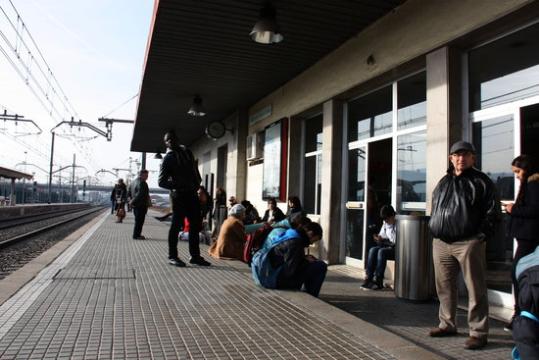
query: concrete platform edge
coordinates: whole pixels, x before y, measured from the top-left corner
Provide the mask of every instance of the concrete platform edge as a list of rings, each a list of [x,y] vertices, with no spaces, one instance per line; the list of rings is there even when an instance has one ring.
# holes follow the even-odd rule
[[[58,242],[53,246],[37,257],[32,260],[22,267],[0,281],[0,286],[3,290],[0,294],[0,306],[8,300],[20,290],[25,285],[37,276],[43,269],[49,265],[75,242],[103,217],[103,215],[98,215],[89,222]]]

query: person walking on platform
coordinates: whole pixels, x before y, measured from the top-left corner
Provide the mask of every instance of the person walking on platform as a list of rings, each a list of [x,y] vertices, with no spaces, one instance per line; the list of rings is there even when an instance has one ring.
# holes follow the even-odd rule
[[[514,256],[511,274],[513,286],[514,302],[514,313],[510,322],[504,327],[508,330],[512,330],[512,324],[515,318],[520,312],[518,297],[519,293],[519,285],[515,274],[518,261],[523,257],[533,253],[539,244],[539,172],[532,158],[527,155],[520,155],[512,161],[512,169],[520,183],[519,191],[515,203],[508,203],[504,204],[506,212],[510,215],[510,221],[508,227],[509,234],[511,238],[516,238],[517,242],[517,248]]]
[[[114,187],[112,192],[111,199],[115,205],[116,214],[118,219],[117,222],[120,224],[125,216],[125,205],[127,201],[127,187],[122,179],[120,178],[117,183]]]
[[[201,181],[201,177],[196,162],[192,153],[187,147],[179,144],[176,134],[171,130],[164,135],[164,141],[168,151],[161,164],[158,182],[159,186],[169,190],[172,204],[171,203],[173,213],[171,224],[168,236],[169,252],[168,258],[171,265],[182,267],[186,265],[178,256],[177,244],[180,228],[184,222],[184,218],[187,217],[190,225],[189,232],[189,251],[191,256],[190,263],[202,266],[212,265],[200,255],[199,238],[199,234],[201,223],[200,203],[197,194]]]
[[[459,141],[451,146],[449,159],[450,165],[446,175],[439,181],[432,194],[432,211],[429,226],[433,236],[433,255],[436,289],[440,303],[439,312],[439,325],[428,332],[431,337],[441,337],[455,335],[457,331],[456,317],[457,301],[457,279],[460,267],[469,296],[468,320],[469,326],[469,336],[465,343],[464,348],[472,350],[483,348],[487,344],[488,330],[488,302],[486,280],[486,241],[494,234],[496,223],[500,221],[501,209],[494,184],[488,176],[474,167],[476,150],[473,145],[464,141]]]
[[[133,182],[131,186],[132,190],[131,192],[133,197],[130,202],[133,209],[135,220],[133,235],[133,239],[139,240],[143,240],[146,238],[141,234],[147,210],[151,203],[148,186],[146,182],[148,178],[148,170],[141,170],[137,179]]]

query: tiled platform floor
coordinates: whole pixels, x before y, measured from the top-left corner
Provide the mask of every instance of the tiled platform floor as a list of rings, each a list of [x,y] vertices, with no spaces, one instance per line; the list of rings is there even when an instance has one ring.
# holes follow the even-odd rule
[[[191,359],[390,359],[394,357],[363,339],[348,332],[333,322],[313,314],[301,304],[291,301],[280,292],[264,290],[253,285],[246,266],[229,266],[229,262],[212,260],[213,266],[209,268],[189,267],[181,269],[168,265],[166,261],[166,225],[158,223],[148,216],[143,232],[148,240],[131,240],[132,217],[128,217],[123,224],[115,224],[109,215],[66,265],[41,283],[43,290],[0,339],[0,359],[49,359],[148,358]],[[186,243],[179,243],[181,257],[187,260]]]
[[[211,268],[190,267],[179,269],[166,264],[168,224],[158,223],[149,215],[143,232],[149,239],[142,241],[131,240],[133,220],[130,215],[123,224],[115,224],[112,217],[107,216],[104,221],[72,257],[44,270],[35,284],[17,301],[32,304],[24,311],[17,310],[16,305],[6,310],[6,303],[0,307],[0,321],[16,311],[21,318],[0,324],[0,359],[63,359],[151,359],[390,359],[395,358],[508,359],[512,343],[511,336],[503,331],[501,322],[491,321],[491,335],[486,349],[474,352],[462,349],[467,329],[462,327],[457,338],[433,339],[426,336],[428,329],[436,324],[437,303],[415,304],[396,300],[391,291],[360,291],[357,271],[345,266],[331,267],[320,298],[354,315],[357,319],[305,294],[264,290],[253,285],[248,267],[238,262],[212,260]],[[188,259],[186,242],[179,242],[181,258]],[[57,260],[76,252],[76,243]],[[459,310],[459,320],[465,325],[465,313]],[[32,292],[45,289],[39,294]]]
[[[438,324],[438,302],[418,303],[407,302],[396,298],[393,291],[389,289],[381,291],[367,291],[360,289],[361,279],[358,270],[345,266],[333,266],[327,277],[321,292],[320,298],[348,312],[369,323],[384,329],[395,335],[408,340],[447,359],[481,359],[490,360],[511,358],[510,354],[514,344],[511,335],[503,330],[503,323],[493,319],[489,319],[489,342],[485,348],[480,351],[464,350],[463,345],[468,335],[467,312],[459,309],[457,315],[459,336],[444,338],[432,338],[427,336],[429,329]],[[461,300],[467,301],[467,298]]]

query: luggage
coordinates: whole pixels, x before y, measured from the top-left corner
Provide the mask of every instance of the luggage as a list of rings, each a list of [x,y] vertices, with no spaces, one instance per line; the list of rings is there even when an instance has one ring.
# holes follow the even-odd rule
[[[271,225],[266,222],[263,226],[254,232],[246,235],[246,240],[244,245],[243,256],[242,260],[250,266],[253,255],[261,248],[264,242],[268,235],[273,229]]]
[[[519,296],[518,300],[521,313],[514,319],[512,335],[517,349],[513,353],[513,358],[522,360],[535,359],[539,359],[539,245],[534,252],[520,259],[516,268],[516,275],[519,285]]]

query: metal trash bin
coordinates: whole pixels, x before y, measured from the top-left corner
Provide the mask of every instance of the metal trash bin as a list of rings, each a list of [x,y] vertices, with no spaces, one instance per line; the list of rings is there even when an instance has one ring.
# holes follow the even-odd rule
[[[432,258],[432,237],[428,228],[429,216],[401,215],[397,215],[397,235],[395,257],[395,295],[399,298],[414,301],[426,301],[432,299],[435,293],[434,276],[434,270]]]

